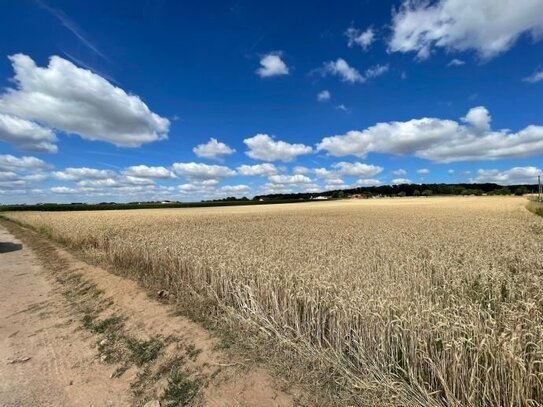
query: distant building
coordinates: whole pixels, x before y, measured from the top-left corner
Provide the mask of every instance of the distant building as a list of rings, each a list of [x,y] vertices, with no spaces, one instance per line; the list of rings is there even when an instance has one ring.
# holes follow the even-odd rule
[[[318,197],[314,197],[311,199],[316,200],[327,200],[330,198],[326,196],[316,196]]]

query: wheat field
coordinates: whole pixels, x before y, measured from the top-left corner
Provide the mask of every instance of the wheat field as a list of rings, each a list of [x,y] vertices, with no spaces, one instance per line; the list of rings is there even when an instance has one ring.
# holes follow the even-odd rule
[[[449,198],[361,200],[245,207],[71,212],[15,212],[4,215],[33,228],[100,261],[105,261],[148,286],[165,288],[180,298],[190,293],[206,300],[218,314],[252,325],[332,369],[341,384],[367,405],[364,393],[379,389],[393,396],[391,404],[465,406],[538,406],[543,398],[543,219],[525,210],[525,199],[512,197]]]

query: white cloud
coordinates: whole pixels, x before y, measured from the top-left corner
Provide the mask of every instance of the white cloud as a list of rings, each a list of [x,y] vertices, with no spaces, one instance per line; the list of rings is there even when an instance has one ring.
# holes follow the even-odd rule
[[[242,165],[237,167],[237,171],[240,175],[247,176],[266,176],[276,174],[278,171],[274,164],[268,163],[262,163],[264,164],[248,165]]]
[[[393,175],[399,177],[405,177],[403,176],[407,175],[407,171],[403,169],[398,169],[393,171]]]
[[[284,62],[281,57],[282,56],[280,52],[273,52],[263,56],[260,61],[261,66],[255,71],[259,76],[263,78],[284,75],[289,75],[289,70],[287,66]]]
[[[349,108],[347,108],[344,104],[340,104],[335,106],[335,109],[340,110],[344,112],[348,112],[350,111]]]
[[[379,77],[389,70],[389,65],[376,65],[369,68],[365,71],[363,76],[357,69],[351,67],[343,58],[339,58],[335,61],[325,62],[322,68],[317,70],[323,76],[331,75],[338,76],[343,82],[354,83],[364,83],[369,79]]]
[[[36,182],[43,181],[48,178],[48,174],[44,173],[34,173],[36,174],[22,175],[21,177],[23,180],[32,182]]]
[[[120,186],[120,184],[117,179],[111,178],[97,178],[95,179],[84,179],[80,181],[77,182],[77,185],[81,187],[103,188],[110,187],[116,187]]]
[[[539,0],[440,0],[436,2],[407,0],[393,16],[392,27],[393,34],[389,42],[389,50],[393,52],[417,52],[418,58],[423,59],[428,57],[434,47],[444,48],[448,51],[458,51],[475,50],[483,58],[490,58],[506,51],[513,46],[521,34],[530,33],[533,39],[539,39],[543,29],[543,2]]]
[[[507,170],[489,169],[478,169],[476,177],[470,179],[471,182],[484,183],[495,183],[504,185],[519,184],[536,184],[538,175],[543,175],[543,170],[533,166],[527,166],[525,167],[515,167]]]
[[[387,65],[378,65],[380,64],[368,68],[365,72],[365,79],[375,78],[380,76],[389,71],[389,66]]]
[[[38,67],[30,57],[22,54],[17,54],[10,57],[15,73],[16,89],[8,89],[0,98],[0,111],[27,120],[34,120],[48,126],[68,133],[77,134],[86,140],[97,140],[111,143],[121,147],[138,147],[145,143],[165,139],[170,125],[169,121],[150,111],[146,104],[137,96],[127,93],[91,71],[77,67],[69,61],[57,56],[52,56],[47,67]],[[43,134],[46,143],[52,144],[55,140],[52,133]]]
[[[369,177],[375,176],[383,171],[383,168],[378,166],[357,162],[352,163],[348,162],[340,162],[331,166],[337,171],[337,173],[344,176]]]
[[[356,185],[361,186],[375,186],[382,185],[382,182],[378,179],[360,179],[356,181]]]
[[[430,170],[426,168],[422,168],[420,169],[416,170],[417,174],[422,175],[426,175],[430,174]]]
[[[292,171],[294,175],[295,174],[300,174],[304,175],[309,173],[312,171],[308,168],[303,166],[295,166]]]
[[[246,194],[250,191],[250,187],[246,185],[241,184],[239,185],[226,185],[222,187],[221,186],[221,191],[225,193],[232,194]]]
[[[345,34],[348,39],[348,46],[353,47],[354,45],[358,45],[363,48],[364,51],[368,50],[371,45],[375,39],[375,34],[372,28],[370,27],[363,32],[353,27],[351,27],[346,30]]]
[[[104,179],[114,177],[116,176],[115,172],[108,170],[104,170],[92,168],[83,167],[77,168],[73,168],[69,167],[71,168],[66,168],[62,171],[56,171],[52,173],[53,177],[60,180],[67,181],[78,181],[86,179]]]
[[[336,178],[337,176],[335,173],[325,168],[315,168],[311,171],[319,178],[325,179],[329,179]]]
[[[151,179],[146,177],[140,177],[127,175],[122,178],[119,179],[120,183],[124,184],[133,185],[153,185],[154,183],[155,182]]]
[[[175,178],[175,174],[168,169],[162,166],[156,166],[138,165],[128,167],[123,170],[123,174],[126,176],[130,176],[140,178],[153,178],[162,179]]]
[[[525,82],[532,83],[536,83],[542,81],[543,81],[543,70],[540,70],[529,76],[523,79]]]
[[[309,154],[313,152],[312,148],[303,144],[292,144],[282,141],[274,141],[268,134],[258,134],[250,138],[245,139],[244,142],[249,149],[246,153],[246,155],[253,159],[265,161],[291,161],[301,155]]]
[[[392,180],[392,184],[395,185],[408,184],[412,184],[412,182],[410,179],[404,178],[396,178]]]
[[[455,58],[450,61],[447,66],[461,66],[465,64],[466,63],[462,60],[458,59]]]
[[[201,144],[193,148],[193,152],[199,157],[211,159],[215,159],[220,158],[224,156],[233,154],[236,151],[224,143],[220,142],[216,138],[211,138],[209,142],[205,144]]]
[[[56,186],[58,187],[54,187],[50,188],[50,192],[51,191],[58,194],[71,194],[80,193],[80,191],[78,189],[61,186]]]
[[[13,172],[9,171],[0,171],[0,180],[4,181],[9,180],[13,180],[17,178],[18,178],[17,174]]]
[[[455,173],[455,170],[454,169],[450,169],[446,172],[451,175]]]
[[[343,82],[356,83],[360,83],[365,81],[364,77],[361,75],[359,71],[352,67],[342,58],[338,58],[336,61],[332,61],[326,62],[321,70],[321,74],[325,76],[329,74],[339,76]]]
[[[304,175],[298,174],[292,175],[273,175],[268,177],[269,181],[274,184],[279,184],[283,185],[288,184],[308,184],[312,182],[310,178]]]
[[[225,166],[215,165],[209,165],[201,163],[189,162],[191,163],[174,163],[172,167],[176,174],[193,180],[214,180],[234,176],[237,172]]]
[[[481,106],[470,109],[464,118],[461,120],[469,124],[474,128],[481,131],[486,131],[490,129],[491,116],[486,108],[482,106]]]
[[[7,154],[5,155],[0,155],[0,169],[11,170],[15,171],[18,170],[39,170],[47,168],[49,166],[42,160],[32,156],[28,156],[16,157],[12,155]]]
[[[345,156],[350,155],[362,157],[371,152],[399,155],[411,155],[437,162],[443,162],[489,160],[531,156],[543,154],[543,126],[530,125],[516,133],[506,130],[490,130],[490,116],[485,107],[478,107],[470,110],[462,120],[463,124],[456,121],[433,118],[414,119],[404,122],[391,122],[379,123],[361,131],[352,130],[344,134],[324,138],[317,146],[317,151],[325,151],[334,156]]]
[[[345,185],[344,182],[345,181],[341,178],[330,178],[326,180],[326,185],[331,186],[333,185],[337,187],[339,185]]]
[[[48,152],[52,153],[57,152],[57,147],[55,143],[57,139],[53,131],[31,121],[22,119],[18,117],[0,112],[0,140],[9,143],[22,150]]]
[[[193,193],[206,194],[208,195],[212,193],[215,189],[214,185],[207,185],[202,183],[198,183],[197,182],[193,183],[187,183],[179,185],[178,188],[181,193]]]
[[[317,100],[320,102],[322,102],[330,100],[331,96],[330,92],[327,90],[323,90],[317,94]]]

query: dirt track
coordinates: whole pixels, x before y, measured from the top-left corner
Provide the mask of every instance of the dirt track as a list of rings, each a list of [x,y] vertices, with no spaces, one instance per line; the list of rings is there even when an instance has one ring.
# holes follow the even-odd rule
[[[182,384],[198,383],[199,389],[191,404],[210,406],[291,406],[296,404],[293,397],[282,390],[282,386],[264,370],[246,361],[233,360],[218,348],[218,340],[198,325],[183,317],[173,314],[169,306],[150,299],[146,293],[134,283],[82,262],[66,251],[28,230],[11,225],[24,242],[22,243],[0,225],[0,406],[121,406],[142,405],[150,399],[159,399],[173,379],[156,376],[142,384],[142,365],[146,371],[164,371],[164,365],[184,376]],[[126,360],[120,371],[121,360],[107,363],[108,352],[100,356],[100,347],[112,338],[130,339],[129,343],[150,343],[159,337],[166,345],[155,359],[143,365]],[[83,329],[81,321],[81,312],[95,307],[98,311],[91,317],[95,327],[100,326],[96,321],[107,322],[115,315],[122,315],[124,323],[112,332]],[[141,387],[139,394],[134,391],[134,382]],[[179,365],[172,367],[172,359]],[[32,250],[25,243],[31,242]]]
[[[110,381],[110,368],[97,362],[91,336],[76,330],[75,321],[68,315],[64,298],[55,291],[29,248],[22,244],[4,229],[0,229],[0,379],[0,405],[5,406],[121,406],[130,405],[127,380]],[[29,361],[17,363],[8,362],[29,357]]]

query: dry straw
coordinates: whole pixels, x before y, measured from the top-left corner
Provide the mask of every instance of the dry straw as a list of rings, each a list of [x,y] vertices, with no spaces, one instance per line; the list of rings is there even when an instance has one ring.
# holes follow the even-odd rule
[[[407,397],[411,404],[459,406],[537,406],[543,398],[543,219],[525,211],[523,199],[504,197],[413,199],[285,205],[261,207],[47,213],[10,213],[9,217],[40,230],[55,239],[124,270],[143,283],[167,288],[182,297],[190,290],[205,298],[218,309],[245,321],[334,366],[344,379],[344,386],[356,393],[373,386],[383,386]]]

